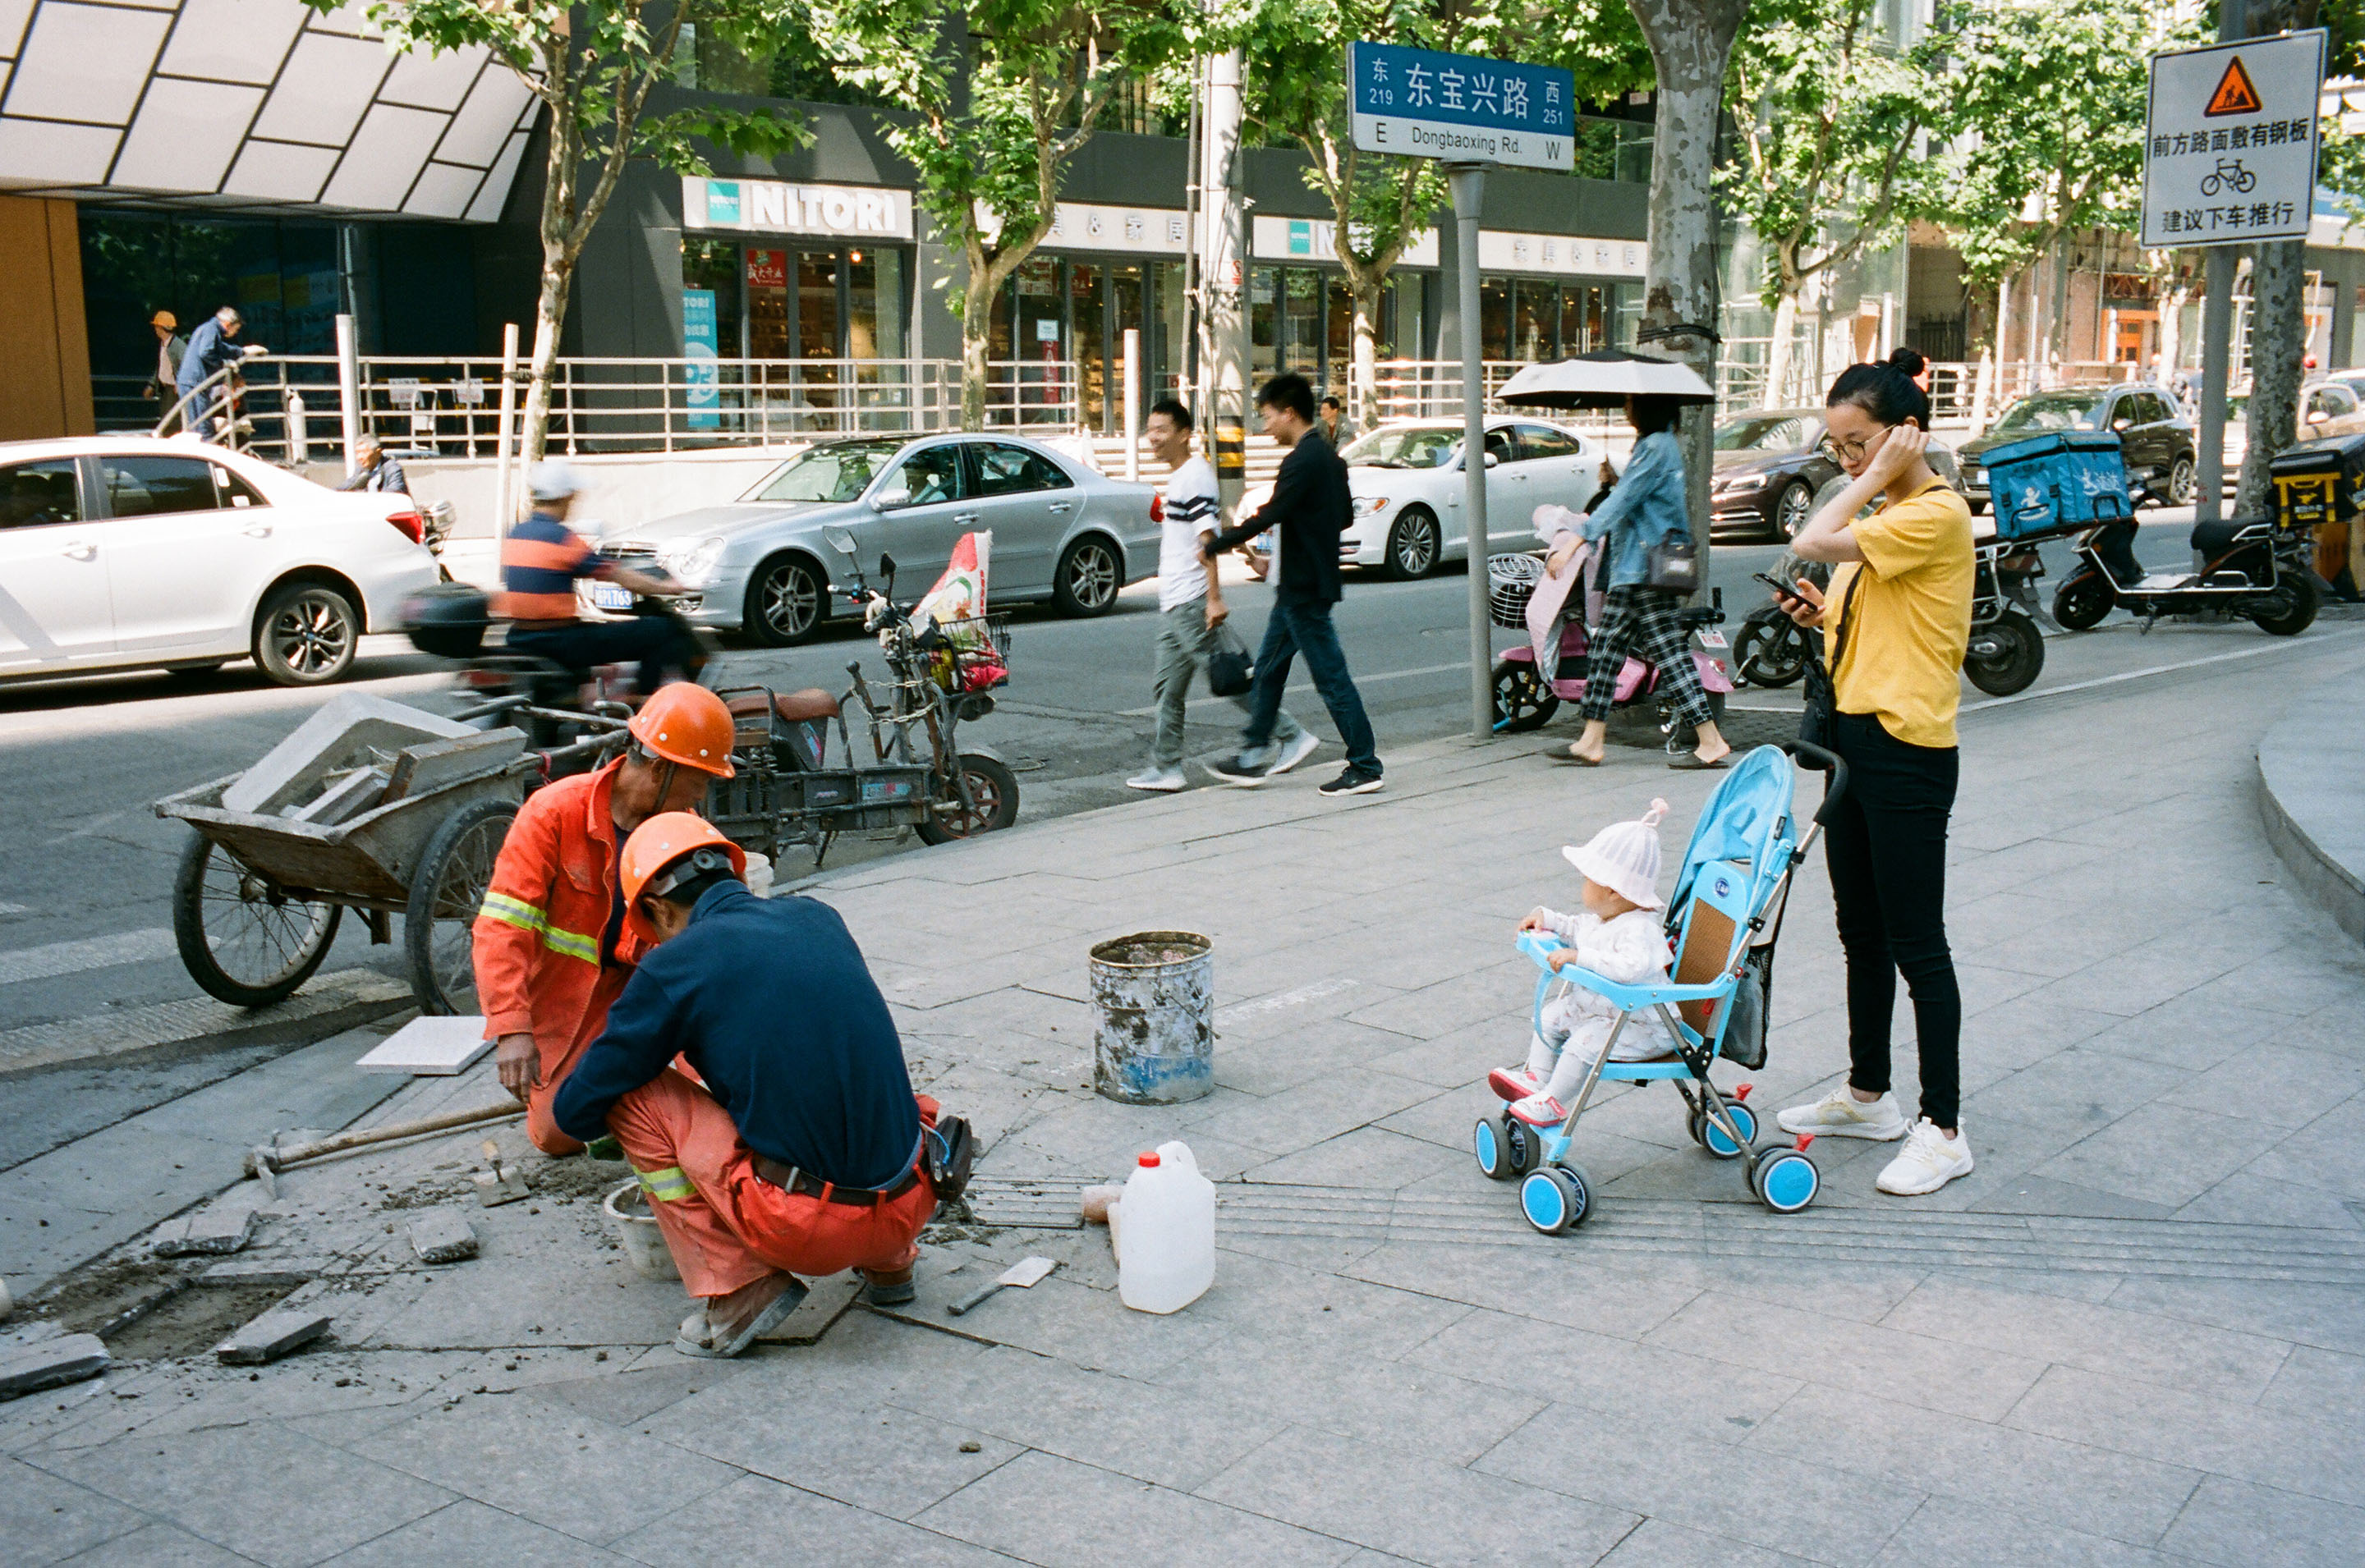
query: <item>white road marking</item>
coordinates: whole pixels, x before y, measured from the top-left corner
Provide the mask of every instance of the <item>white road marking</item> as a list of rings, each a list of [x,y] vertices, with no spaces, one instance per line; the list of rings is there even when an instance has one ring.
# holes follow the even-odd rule
[[[2197,667],[2306,648],[2323,648],[2326,643],[2351,641],[2360,633],[2347,631],[2312,639],[2286,638],[2231,652],[2141,668],[1965,704],[1958,711],[1964,714],[2046,698],[2049,698]]]
[[[117,965],[154,960],[174,955],[176,950],[173,932],[166,928],[151,928],[81,940],[59,943],[0,953],[0,985],[68,975]]]
[[[126,1052],[201,1038],[211,1035],[304,1019],[358,1004],[397,1001],[411,994],[408,986],[366,969],[349,969],[316,977],[289,1000],[264,1010],[238,1008],[208,998],[186,999],[0,1031],[0,1069],[11,1070]]]

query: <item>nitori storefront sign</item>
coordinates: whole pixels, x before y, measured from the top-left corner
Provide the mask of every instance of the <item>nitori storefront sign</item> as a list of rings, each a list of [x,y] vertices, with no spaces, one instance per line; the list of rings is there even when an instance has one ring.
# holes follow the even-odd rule
[[[685,177],[683,181],[683,221],[685,229],[908,240],[913,235],[911,192],[899,189]]]

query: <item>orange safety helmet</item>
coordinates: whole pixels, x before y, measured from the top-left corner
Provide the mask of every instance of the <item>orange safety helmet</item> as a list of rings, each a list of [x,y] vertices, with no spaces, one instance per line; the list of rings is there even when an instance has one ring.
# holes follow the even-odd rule
[[[662,687],[646,700],[629,723],[629,732],[643,750],[660,759],[697,769],[726,780],[735,776],[731,757],[734,735],[734,721],[723,700],[711,690],[690,682],[674,682]]]
[[[644,941],[655,941],[659,935],[639,909],[644,892],[663,892],[673,884],[669,878],[653,890],[649,884],[685,858],[704,851],[726,854],[734,874],[745,879],[745,853],[710,823],[689,812],[665,812],[646,820],[629,835],[621,854],[619,869],[628,926]],[[713,864],[699,869],[718,868]]]

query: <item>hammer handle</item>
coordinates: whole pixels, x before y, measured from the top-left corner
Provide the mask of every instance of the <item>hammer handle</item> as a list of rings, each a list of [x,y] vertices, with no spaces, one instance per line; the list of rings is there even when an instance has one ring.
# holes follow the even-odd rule
[[[272,1165],[280,1169],[329,1153],[523,1114],[525,1109],[513,1099],[500,1103],[365,1129],[353,1131],[270,1152]]]
[[[985,1285],[949,1305],[948,1310],[951,1315],[957,1316],[961,1316],[1003,1288],[1003,1282],[997,1280]]]

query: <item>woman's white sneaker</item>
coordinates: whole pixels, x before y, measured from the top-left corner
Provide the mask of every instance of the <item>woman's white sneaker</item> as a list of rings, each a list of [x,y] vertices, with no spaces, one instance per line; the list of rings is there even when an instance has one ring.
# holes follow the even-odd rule
[[[1892,1093],[1885,1092],[1873,1103],[1858,1103],[1844,1084],[1819,1103],[1785,1109],[1777,1114],[1779,1126],[1786,1132],[1821,1137],[1854,1137],[1889,1142],[1906,1135],[1907,1125]]]
[[[1935,1192],[1956,1178],[1969,1173],[1975,1167],[1967,1137],[1958,1126],[1951,1138],[1925,1116],[1911,1130],[1900,1155],[1881,1171],[1875,1183],[1881,1192],[1898,1195],[1919,1195]]]

